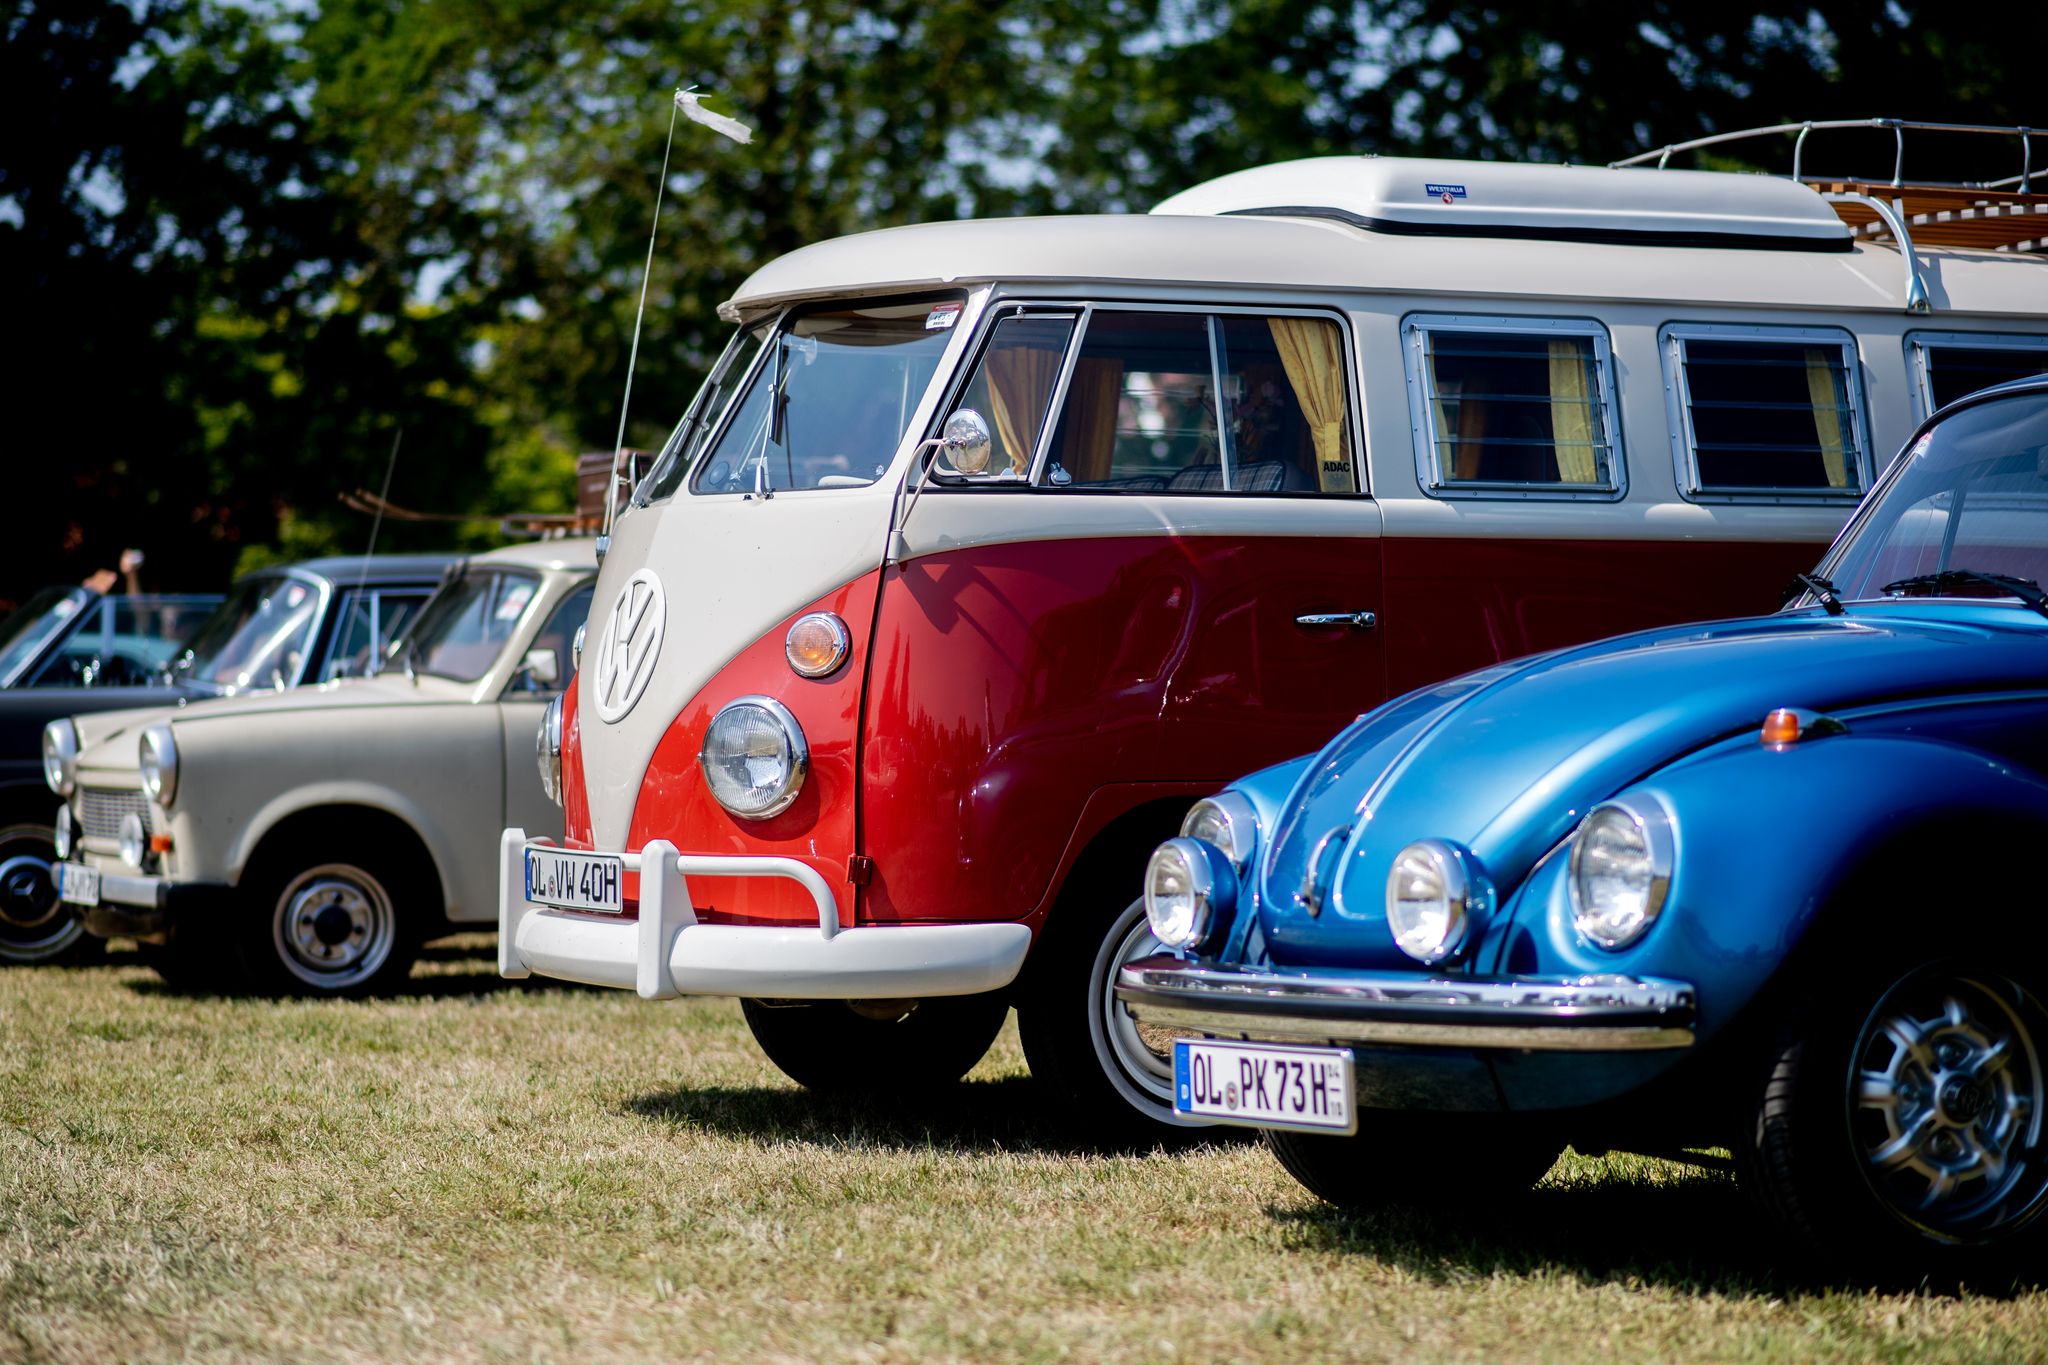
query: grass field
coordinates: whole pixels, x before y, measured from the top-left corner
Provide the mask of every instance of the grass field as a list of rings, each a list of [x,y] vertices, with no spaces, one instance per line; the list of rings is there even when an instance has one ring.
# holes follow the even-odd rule
[[[661,1357],[848,1360],[1801,1359],[2021,1359],[2048,1353],[2048,1294],[1993,1298],[1896,1295],[1805,1285],[1777,1272],[1726,1178],[1654,1161],[1567,1157],[1525,1205],[1490,1225],[1445,1226],[1423,1217],[1346,1217],[1314,1202],[1256,1145],[1226,1141],[1178,1153],[1102,1154],[1038,1111],[1012,1031],[960,1088],[915,1111],[821,1102],[785,1083],[757,1053],[732,1001],[647,1005],[626,994],[512,987],[495,979],[486,940],[468,940],[422,964],[407,996],[375,1003],[278,1003],[178,996],[128,956],[89,970],[0,970],[0,1359]]]

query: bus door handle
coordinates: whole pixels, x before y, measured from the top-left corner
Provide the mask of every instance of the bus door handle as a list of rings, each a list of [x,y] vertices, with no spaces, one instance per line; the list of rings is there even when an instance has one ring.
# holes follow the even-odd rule
[[[1296,616],[1295,623],[1299,626],[1309,629],[1340,626],[1359,631],[1369,631],[1377,626],[1377,615],[1371,611],[1346,612],[1311,613]]]

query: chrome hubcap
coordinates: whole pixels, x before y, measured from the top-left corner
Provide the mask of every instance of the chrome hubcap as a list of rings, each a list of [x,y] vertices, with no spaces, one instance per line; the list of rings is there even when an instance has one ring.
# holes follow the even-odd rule
[[[1885,1206],[1915,1227],[1949,1241],[1989,1239],[2036,1211],[2048,1189],[2048,1163],[2040,1149],[2044,1104],[2044,1073],[2037,1043],[2040,1008],[2010,982],[1931,972],[1915,974],[1893,987],[1867,1021],[1852,1061],[1849,1101],[1865,1175]]]
[[[52,830],[32,824],[0,827],[0,962],[33,963],[51,960],[71,948],[84,934],[83,920],[69,912],[58,899],[52,878],[54,854]]]
[[[51,864],[48,858],[22,853],[0,859],[0,920],[12,928],[33,930],[45,927],[59,914],[60,906],[51,877]]]
[[[326,989],[346,987],[373,975],[389,957],[395,941],[395,921],[387,892],[377,880],[359,868],[329,864],[300,874],[280,896],[273,921],[274,939],[284,965],[303,982]]]
[[[1125,1006],[1114,998],[1115,981],[1124,964],[1166,950],[1151,932],[1141,905],[1135,905],[1113,925],[1097,954],[1090,980],[1090,1031],[1099,1059],[1113,1083],[1133,1105],[1177,1125],[1190,1122],[1172,1113],[1174,1078],[1172,1040],[1178,1032],[1138,1024]]]

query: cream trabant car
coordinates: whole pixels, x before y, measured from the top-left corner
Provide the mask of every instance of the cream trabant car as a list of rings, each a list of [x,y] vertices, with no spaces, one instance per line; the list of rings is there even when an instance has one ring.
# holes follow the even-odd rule
[[[167,978],[309,994],[368,993],[405,976],[420,943],[468,924],[489,924],[497,915],[495,837],[506,824],[560,827],[561,815],[540,785],[534,741],[543,711],[571,672],[573,644],[587,613],[596,568],[593,541],[544,541],[479,555],[455,566],[378,674],[295,691],[77,717],[80,746],[68,772],[50,774],[68,798],[58,813],[58,890],[96,936],[138,938]]]

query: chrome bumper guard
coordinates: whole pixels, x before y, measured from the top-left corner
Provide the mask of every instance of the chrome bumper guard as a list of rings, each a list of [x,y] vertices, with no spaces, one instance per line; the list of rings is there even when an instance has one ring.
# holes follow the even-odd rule
[[[1296,973],[1196,963],[1165,955],[1138,960],[1122,969],[1115,993],[1141,1024],[1261,1041],[1319,1042],[1542,1051],[1627,1051],[1685,1048],[1694,1042],[1695,993],[1692,985],[1667,979],[1626,976],[1455,978],[1386,975]]]
[[[508,828],[501,837],[498,961],[501,976],[514,979],[538,975],[634,991],[648,1000],[695,994],[784,999],[865,999],[975,994],[1000,989],[1015,979],[1030,945],[1031,931],[1020,923],[914,924],[842,928],[836,899],[822,875],[792,857],[682,855],[668,841],[649,841],[639,853],[614,855],[641,879],[637,920],[558,910],[526,899],[523,857],[528,846],[553,847],[554,843]],[[795,881],[809,893],[818,911],[818,927],[699,924],[686,880],[692,876],[776,876]]]

